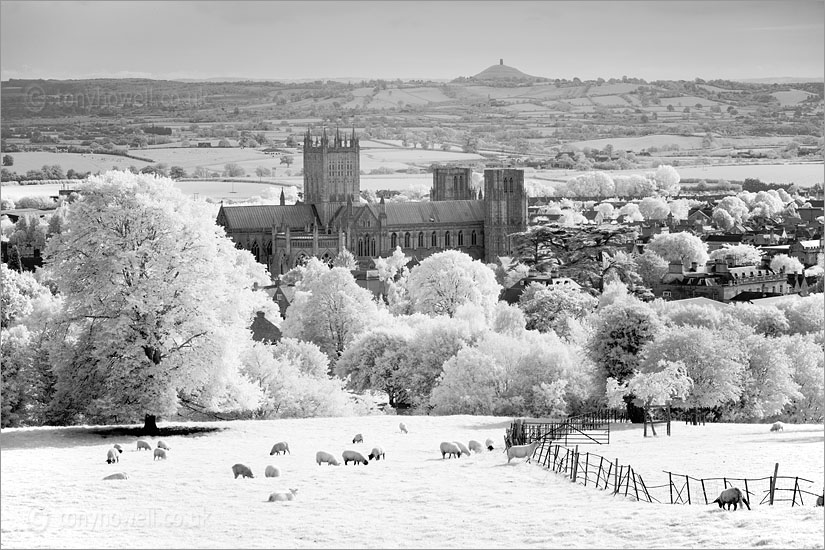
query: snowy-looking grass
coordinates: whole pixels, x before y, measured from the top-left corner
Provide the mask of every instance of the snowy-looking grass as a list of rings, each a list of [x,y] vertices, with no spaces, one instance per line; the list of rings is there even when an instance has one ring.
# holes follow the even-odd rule
[[[640,503],[575,483],[539,466],[515,459],[509,466],[501,448],[508,418],[465,416],[429,417],[371,416],[367,417],[207,423],[222,430],[203,435],[162,437],[171,448],[166,461],[154,461],[150,452],[135,450],[137,437],[101,437],[81,428],[3,430],[2,435],[2,539],[4,547],[125,547],[408,548],[579,547],[608,548],[823,548],[823,509],[782,503],[773,506],[752,504],[753,511],[722,511],[715,505],[680,505]],[[665,480],[664,469],[696,476],[770,476],[777,461],[782,475],[793,475],[815,480],[815,491],[821,491],[823,478],[823,430],[821,425],[787,425],[784,432],[771,433],[767,424],[689,426],[674,422],[672,437],[642,438],[640,426],[622,425],[611,431],[611,445],[579,448],[630,463],[650,486]],[[326,450],[340,459],[342,451],[352,448],[367,455],[375,444],[384,447],[387,459],[364,466],[318,466],[314,461],[316,450]],[[441,441],[485,441],[489,436],[499,446],[495,451],[444,461],[438,450]],[[125,446],[118,465],[105,464],[106,449],[118,442]],[[257,476],[253,479],[234,479],[230,468],[235,463],[247,464]],[[295,501],[268,503],[269,493],[298,488]],[[287,440],[293,454],[268,456],[273,443]],[[282,470],[279,478],[264,478],[264,468],[270,463]],[[130,475],[126,481],[102,481],[103,476],[122,471]],[[363,433],[364,444],[351,444],[355,433]],[[405,421],[410,433],[400,434],[398,422]],[[154,448],[159,438],[147,438]]]

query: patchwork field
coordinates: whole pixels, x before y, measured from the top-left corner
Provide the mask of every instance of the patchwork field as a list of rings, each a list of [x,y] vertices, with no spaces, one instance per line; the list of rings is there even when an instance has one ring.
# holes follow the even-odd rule
[[[136,450],[135,437],[103,437],[83,428],[43,428],[3,430],[0,469],[2,475],[0,523],[4,548],[63,547],[108,547],[120,539],[133,548],[220,547],[281,548],[428,548],[439,547],[462,548],[638,548],[641,535],[647,548],[823,548],[823,508],[779,502],[772,506],[752,502],[752,510],[724,511],[713,505],[648,504],[573,483],[561,475],[517,459],[508,464],[501,448],[509,418],[481,416],[407,417],[381,416],[196,424],[223,429],[204,435],[162,437],[171,448],[167,460],[154,461],[150,452]],[[672,437],[642,438],[640,426],[620,426],[612,431],[610,444],[579,449],[630,463],[649,485],[667,482],[663,469],[698,476],[769,476],[779,461],[779,474],[813,479],[813,492],[823,490],[823,434],[821,425],[787,426],[783,433],[770,433],[766,424],[688,426],[675,422]],[[386,452],[385,460],[339,467],[315,464],[315,452],[323,449],[338,457],[348,448],[367,455],[376,444]],[[455,459],[442,459],[438,448],[441,441],[483,441],[491,437],[497,449]],[[298,489],[297,497],[291,502],[266,502],[271,492]],[[255,479],[234,479],[230,467],[239,462],[251,467]],[[119,441],[125,448],[116,465],[105,464],[106,450]],[[291,454],[269,456],[273,443],[287,440]],[[280,477],[266,478],[262,473],[267,464],[280,468]],[[127,472],[128,480],[105,481],[101,478],[115,472]],[[354,433],[363,433],[364,443],[351,444]],[[399,419],[407,423],[409,434],[399,432]]]
[[[130,166],[134,166],[140,169],[152,163],[150,163],[117,155],[99,154],[64,153],[39,152],[10,153],[14,160],[14,165],[7,168],[12,171],[23,175],[30,170],[39,170],[45,165],[59,164],[64,171],[72,169],[78,172],[95,172],[109,170],[116,166],[120,170],[126,170]],[[149,158],[148,155],[134,152],[138,156]]]

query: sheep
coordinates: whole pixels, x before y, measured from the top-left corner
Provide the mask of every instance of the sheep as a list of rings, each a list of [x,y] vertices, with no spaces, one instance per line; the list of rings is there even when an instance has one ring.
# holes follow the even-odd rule
[[[485,442],[485,446],[487,447],[488,451],[490,451],[494,450],[493,440],[490,438],[488,438]]]
[[[289,449],[288,442],[282,441],[275,444],[271,449],[270,456],[277,454],[278,456],[282,453],[286,454],[287,452],[291,454],[291,452]]]
[[[509,464],[512,458],[527,458],[526,462],[529,463],[536,449],[541,442],[538,440],[528,445],[512,446],[506,449]]]
[[[823,502],[825,499],[825,495],[819,495],[817,498],[815,506],[817,507],[821,507],[823,506]]]
[[[120,472],[122,473],[118,473],[112,474],[103,478],[103,480],[124,480],[128,479],[128,475],[126,473]]]
[[[361,433],[359,433],[355,435],[352,441],[353,444],[358,443],[363,443],[363,438]]]
[[[152,448],[150,444],[144,440],[138,440],[137,443],[137,449],[138,451],[143,450],[152,450]]]
[[[154,451],[154,460],[163,459],[165,460],[167,457],[165,449],[157,448]]]
[[[724,508],[726,506],[729,511],[731,504],[736,511],[738,504],[744,504],[750,510],[749,504],[741,490],[736,487],[731,487],[722,491],[717,499],[714,500],[713,503],[718,503],[720,508]]]
[[[277,492],[271,493],[268,500],[269,502],[284,501],[292,501],[295,497],[297,495],[298,489],[289,489],[290,493],[283,493]]]
[[[454,443],[448,442],[442,442],[440,445],[440,449],[442,456],[442,460],[447,456],[445,455],[450,455],[450,458],[452,458],[454,454],[456,458],[460,458],[462,452],[458,446]]]
[[[407,428],[404,422],[400,422],[399,424],[399,428],[402,434],[407,434],[408,432]]]
[[[340,465],[336,459],[333,455],[327,452],[323,451],[318,451],[316,454],[316,461],[319,466],[325,461],[328,465],[338,466]]]
[[[781,422],[776,422],[771,426],[770,430],[771,432],[784,431],[784,424]]]
[[[482,452],[482,448],[481,444],[477,441],[473,440],[470,440],[468,446],[471,452],[472,451],[478,453]]]
[[[121,445],[117,444],[116,444],[112,447],[116,449],[117,449],[119,453],[122,453],[123,451]]]
[[[240,463],[232,466],[233,475],[236,480],[238,476],[242,476],[242,478],[254,478],[254,476],[250,469],[246,466]]]
[[[459,448],[462,453],[468,455],[468,456],[471,454],[469,449],[463,443],[456,441],[454,441],[455,445]]]
[[[157,446],[158,448],[166,450],[171,450],[171,447],[170,447],[162,441],[158,441]]]
[[[368,465],[369,463],[367,459],[362,455],[356,451],[347,450],[342,453],[345,467],[349,462],[353,462],[355,465],[360,464]]]
[[[280,471],[277,467],[270,465],[268,465],[265,470],[265,477],[269,478],[272,477],[279,477],[280,475]]]
[[[380,460],[381,458],[385,458],[385,454],[382,448],[380,447],[374,447],[371,452],[368,456],[369,460],[376,459],[376,461]]]
[[[107,451],[107,458],[106,460],[107,464],[113,464],[120,461],[119,460],[118,453],[116,449],[112,448]]]

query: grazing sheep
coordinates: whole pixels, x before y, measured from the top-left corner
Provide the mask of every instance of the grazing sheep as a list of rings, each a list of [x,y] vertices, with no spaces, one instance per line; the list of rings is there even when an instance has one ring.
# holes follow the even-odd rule
[[[823,495],[819,495],[817,498],[815,506],[818,507],[819,507],[823,506],[823,502],[825,499],[825,498]]]
[[[541,442],[538,440],[528,445],[512,446],[506,449],[509,464],[512,458],[527,458],[526,462],[530,462],[532,455]]]
[[[738,504],[744,504],[750,511],[750,507],[741,490],[736,487],[731,487],[722,491],[717,499],[712,502],[714,503],[718,503],[720,508],[727,507],[728,511],[733,504],[733,509],[737,510]]]
[[[151,445],[147,442],[144,440],[138,440],[137,443],[137,449],[138,451],[143,450],[147,450],[151,451],[152,449]]]
[[[162,441],[158,441],[157,446],[158,448],[166,450],[171,450],[171,448],[166,444]]]
[[[112,448],[107,451],[107,461],[106,459],[107,464],[113,464],[120,461],[119,460],[118,453],[116,449]]]
[[[116,443],[113,447],[118,450],[119,453],[122,453],[123,451],[121,445],[117,444]]]
[[[478,453],[482,452],[482,448],[481,444],[477,441],[473,440],[470,440],[468,446],[470,451],[472,451]]]
[[[318,465],[320,465],[325,462],[329,465],[339,466],[340,465],[334,456],[327,452],[323,451],[318,451],[316,454],[316,461]]]
[[[282,441],[275,444],[271,449],[270,456],[277,454],[278,456],[282,453],[286,454],[287,452],[291,454],[291,452],[289,449],[288,442]]]
[[[232,466],[233,475],[236,480],[238,476],[242,476],[242,478],[254,478],[254,476],[250,469],[246,466],[242,464],[236,464]]]
[[[280,471],[277,467],[270,465],[268,465],[265,470],[265,477],[269,478],[272,477],[279,477],[280,475]]]
[[[124,480],[128,479],[128,475],[125,473],[120,472],[122,473],[118,473],[112,474],[103,478],[103,480]]]
[[[446,455],[450,455],[451,459],[453,455],[457,458],[460,458],[462,452],[458,446],[454,443],[448,442],[442,442],[440,445],[440,450],[442,455],[442,459],[444,459]]]
[[[363,439],[362,434],[359,433],[355,435],[352,441],[353,444],[358,443],[363,443]]]
[[[466,446],[462,443],[458,441],[456,441],[452,442],[455,443],[461,451],[462,453],[468,455],[468,456],[471,454],[470,451],[467,446]]]
[[[355,465],[360,464],[368,465],[368,460],[362,455],[356,451],[347,450],[342,453],[345,467],[351,460]]]
[[[485,442],[485,446],[487,447],[488,451],[490,451],[494,450],[493,440],[490,438],[488,438]]]
[[[284,501],[292,501],[295,497],[297,495],[298,489],[289,489],[290,493],[281,493],[279,492],[271,493],[268,500],[269,502]]]
[[[399,428],[402,433],[407,434],[408,432],[407,428],[404,422],[400,422],[399,424]]]
[[[376,459],[376,461],[380,460],[381,458],[385,458],[385,454],[382,448],[380,447],[374,447],[371,452],[368,456],[369,460]]]
[[[167,457],[165,449],[157,448],[154,451],[154,460],[160,459],[164,459],[164,461]]]
[[[784,431],[784,424],[781,422],[776,422],[771,426],[770,430],[771,432]]]

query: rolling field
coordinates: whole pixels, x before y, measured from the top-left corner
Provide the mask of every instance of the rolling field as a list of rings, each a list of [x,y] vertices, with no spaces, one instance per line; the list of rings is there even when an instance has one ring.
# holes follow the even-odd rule
[[[96,154],[66,153],[38,152],[10,153],[14,160],[14,165],[8,168],[14,172],[24,174],[29,170],[39,170],[45,165],[59,164],[65,172],[70,169],[80,172],[93,172],[110,170],[115,166],[121,170],[126,170],[130,166],[134,166],[140,169],[152,163],[150,163],[118,155]],[[132,153],[140,157],[151,158],[147,151],[133,151]]]
[[[406,417],[382,416],[203,423],[223,430],[207,434],[161,438],[171,447],[167,460],[154,461],[150,452],[136,450],[135,437],[102,437],[82,428],[3,429],[1,506],[0,522],[4,547],[107,547],[120,540],[135,548],[218,547],[289,548],[569,548],[703,548],[823,548],[823,509],[781,502],[761,505],[752,497],[751,510],[723,511],[713,504],[679,505],[646,503],[568,481],[566,477],[518,459],[508,464],[501,448],[509,418],[480,416]],[[779,475],[805,477],[813,481],[812,492],[823,490],[823,434],[821,425],[789,425],[782,433],[770,433],[766,424],[688,426],[674,422],[672,437],[643,438],[639,425],[618,425],[611,433],[611,444],[579,448],[630,464],[650,486],[667,482],[662,470],[694,475],[770,477],[775,462],[780,462]],[[313,458],[322,449],[338,457],[349,448],[366,456],[375,445],[382,446],[387,458],[366,465],[318,466]],[[491,437],[497,449],[455,459],[442,459],[438,448],[441,441],[483,441]],[[125,449],[116,465],[105,464],[106,450],[118,441]],[[234,479],[230,467],[237,462],[251,467],[255,479]],[[270,492],[299,489],[292,502],[267,502]],[[287,440],[291,454],[269,456],[273,443]],[[265,465],[278,466],[281,477],[264,478]],[[104,475],[126,471],[128,480],[102,481]],[[363,433],[364,443],[351,444],[354,433]],[[407,423],[409,434],[399,432],[399,419]],[[159,439],[147,438],[153,448]]]

